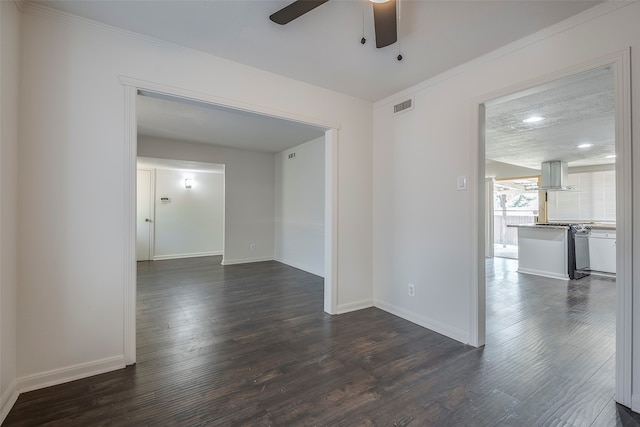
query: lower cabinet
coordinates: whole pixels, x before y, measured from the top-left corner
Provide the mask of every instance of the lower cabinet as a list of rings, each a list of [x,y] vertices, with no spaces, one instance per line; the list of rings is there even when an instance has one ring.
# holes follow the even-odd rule
[[[589,250],[591,271],[592,270],[611,273],[616,273],[616,232],[608,230],[592,230],[589,240]]]

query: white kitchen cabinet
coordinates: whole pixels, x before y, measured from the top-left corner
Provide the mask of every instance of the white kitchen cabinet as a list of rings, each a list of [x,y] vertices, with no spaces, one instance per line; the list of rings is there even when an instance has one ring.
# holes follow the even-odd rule
[[[616,232],[611,230],[592,230],[589,240],[589,246],[590,264],[591,270],[612,273],[616,273]]]

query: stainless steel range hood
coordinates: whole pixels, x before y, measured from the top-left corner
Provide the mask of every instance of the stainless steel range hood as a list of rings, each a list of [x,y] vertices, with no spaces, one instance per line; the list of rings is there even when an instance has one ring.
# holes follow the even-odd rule
[[[541,187],[534,190],[555,191],[575,191],[576,187],[568,185],[568,163],[563,161],[546,161],[541,164]]]

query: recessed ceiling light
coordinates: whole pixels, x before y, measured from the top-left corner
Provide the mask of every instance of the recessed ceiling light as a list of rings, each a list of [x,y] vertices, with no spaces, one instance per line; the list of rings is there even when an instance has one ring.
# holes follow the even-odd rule
[[[588,148],[593,146],[593,144],[589,143],[582,143],[577,146],[577,148],[582,148],[580,149]]]
[[[609,155],[604,158],[610,159],[612,158],[616,158],[616,157],[615,153],[614,155]]]
[[[536,123],[545,120],[545,117],[541,116],[533,115],[535,116],[531,116],[523,120],[524,123]]]

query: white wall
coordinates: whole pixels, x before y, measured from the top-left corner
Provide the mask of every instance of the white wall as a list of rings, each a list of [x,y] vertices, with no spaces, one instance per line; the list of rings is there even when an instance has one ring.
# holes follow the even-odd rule
[[[635,53],[640,47],[640,3],[635,3],[598,17],[600,7],[555,28],[545,30],[538,35],[467,64],[375,104],[374,109],[374,257],[373,268],[375,304],[464,342],[468,342],[470,335],[470,274],[474,263],[472,237],[477,231],[472,229],[470,212],[478,208],[470,201],[469,192],[456,190],[456,176],[469,175],[469,186],[476,186],[475,177],[471,177],[472,153],[476,144],[477,130],[472,128],[473,118],[471,113],[473,102],[495,92],[585,63],[632,47]],[[632,55],[633,135],[640,135],[640,63],[637,55]],[[413,111],[393,117],[393,104],[415,93],[415,107]],[[640,238],[640,197],[634,197],[634,243]],[[636,391],[640,386],[640,353],[634,350],[636,359]],[[636,350],[640,349],[640,321],[634,331]],[[412,298],[407,295],[408,282],[416,284],[416,296]],[[635,194],[640,196],[640,174],[635,173]],[[634,150],[634,166],[640,166],[640,150]],[[640,253],[634,250],[634,265],[640,268]],[[602,6],[608,10],[623,4],[614,2]],[[636,312],[640,309],[640,298],[635,300]],[[634,284],[636,296],[640,294],[639,284]]]
[[[123,366],[125,260],[122,254],[127,242],[125,227],[124,177],[125,89],[117,78],[122,75],[249,105],[339,125],[339,181],[338,304],[371,303],[371,213],[372,103],[363,101],[223,59],[46,10],[28,3],[23,18],[23,79],[20,157],[20,257],[24,260],[38,259],[38,269],[25,262],[19,269],[21,296],[19,303],[18,374],[22,390]],[[246,257],[273,256],[273,227],[263,227],[240,196],[227,196],[227,205],[237,205],[239,218],[226,217],[227,234],[234,235],[232,228],[247,226],[245,233],[257,240],[255,255],[247,253],[249,236],[226,246],[225,254],[236,261]],[[160,142],[171,156],[207,161],[200,146]],[[264,200],[273,219],[273,195],[264,195],[274,183],[273,175],[250,194]],[[229,161],[222,160],[227,166],[228,193],[235,171]],[[255,178],[254,173],[235,175],[240,185]],[[156,153],[145,153],[143,140],[141,154],[160,158]]]
[[[284,263],[317,275],[324,277],[324,197],[325,193],[324,178],[324,138],[319,138],[275,155],[275,259]],[[290,160],[289,154],[296,154]]]
[[[14,2],[2,1],[0,5],[0,175],[0,397],[0,423],[4,418],[17,398],[16,389],[17,361],[16,356],[17,339],[16,335],[17,275],[17,233],[18,223],[17,216],[18,194],[17,190],[18,138],[18,96],[20,61],[19,49],[20,37],[20,16]]]
[[[199,256],[218,255],[223,253],[224,178],[223,173],[212,173],[191,171],[160,169],[155,169],[155,195],[154,199],[155,213],[154,225],[155,229],[155,244],[153,257],[155,260]],[[193,180],[192,189],[185,188],[185,178],[190,176]],[[169,203],[161,202],[163,197],[169,198]]]
[[[273,259],[274,255],[274,167],[273,154],[233,149],[218,146],[140,136],[138,140],[138,156],[216,163],[225,165],[225,221],[224,264],[230,264]],[[251,243],[255,244],[255,249],[251,249]]]

